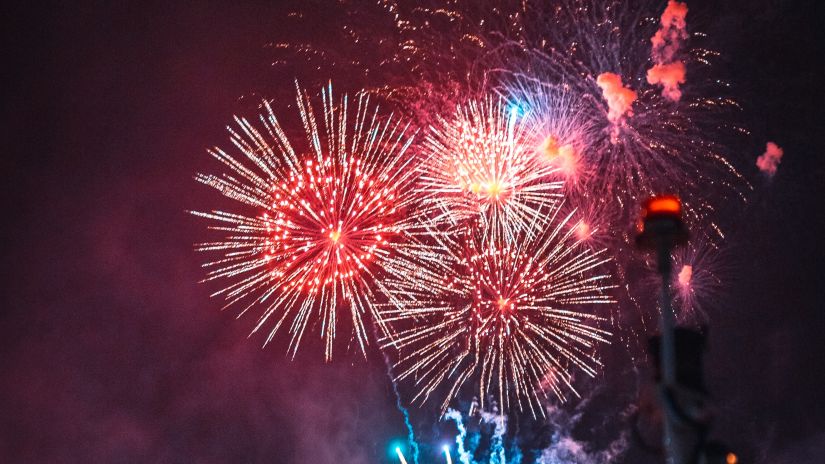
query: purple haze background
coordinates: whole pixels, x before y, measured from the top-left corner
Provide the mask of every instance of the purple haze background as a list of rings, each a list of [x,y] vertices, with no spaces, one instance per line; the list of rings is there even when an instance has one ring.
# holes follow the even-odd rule
[[[211,287],[197,283],[203,275],[191,244],[203,237],[203,223],[183,211],[212,205],[216,196],[191,178],[211,165],[205,148],[226,143],[225,127],[234,113],[245,113],[255,105],[249,91],[292,79],[269,69],[267,43],[286,34],[277,23],[288,7],[263,3],[242,5],[214,2],[168,5],[162,2],[110,4],[93,2],[82,5],[3,6],[4,78],[2,116],[3,227],[2,306],[0,313],[0,462],[384,462],[388,442],[405,434],[379,355],[364,362],[354,351],[325,366],[318,351],[309,350],[290,363],[281,345],[261,349],[262,336],[246,338],[255,318],[236,319],[208,297]],[[767,1],[690,2],[691,12],[717,40],[755,135],[752,146],[741,148],[745,156],[759,156],[766,140],[777,140],[787,155],[770,183],[751,171],[756,189],[740,229],[732,234],[738,275],[729,288],[731,307],[713,310],[707,378],[721,412],[713,431],[753,463],[817,462],[825,453],[825,417],[822,394],[825,321],[822,230],[823,169],[821,59],[823,55],[823,7],[815,2]],[[656,462],[632,450],[627,462]]]

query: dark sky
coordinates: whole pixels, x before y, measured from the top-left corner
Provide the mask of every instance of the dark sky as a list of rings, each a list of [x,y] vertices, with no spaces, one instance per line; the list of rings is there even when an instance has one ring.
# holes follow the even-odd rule
[[[192,243],[203,238],[203,224],[183,212],[209,204],[211,193],[191,180],[193,173],[211,168],[205,148],[225,143],[230,116],[249,107],[241,97],[282,77],[268,70],[269,54],[263,45],[277,37],[284,7],[262,4],[238,6],[230,2],[156,3],[103,2],[74,5],[4,6],[2,116],[3,227],[2,306],[0,310],[0,462],[318,462],[383,462],[388,442],[405,434],[380,358],[374,352],[366,363],[354,353],[325,366],[316,355],[289,362],[280,346],[261,349],[261,337],[246,338],[255,318],[236,319],[209,297]],[[755,158],[770,139],[785,148],[785,158],[771,182],[748,170],[755,189],[732,236],[737,277],[729,285],[729,307],[713,312],[707,378],[720,410],[714,431],[754,463],[825,462],[825,286],[822,236],[825,169],[823,69],[825,16],[818,2],[688,2],[725,55],[724,72],[731,77],[753,135],[742,156]]]

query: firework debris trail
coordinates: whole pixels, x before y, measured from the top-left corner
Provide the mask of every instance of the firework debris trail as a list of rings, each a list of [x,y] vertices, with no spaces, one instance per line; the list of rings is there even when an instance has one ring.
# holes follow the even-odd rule
[[[659,29],[651,39],[651,57],[654,63],[647,73],[647,82],[652,85],[660,85],[662,89],[662,96],[674,102],[679,101],[682,95],[679,85],[686,83],[685,72],[685,64],[677,56],[683,43],[688,37],[686,26],[687,5],[681,2],[670,0],[661,17]]]
[[[405,425],[408,434],[407,439],[410,446],[413,451],[413,460],[414,464],[418,464],[419,456],[419,447],[415,438],[414,429],[409,416],[409,412],[407,408],[403,406],[401,395],[398,389],[397,383],[393,380],[392,365],[386,354],[383,356],[386,367],[388,376],[390,380],[396,401],[396,406],[403,416]],[[402,456],[400,449],[397,449],[397,453]]]

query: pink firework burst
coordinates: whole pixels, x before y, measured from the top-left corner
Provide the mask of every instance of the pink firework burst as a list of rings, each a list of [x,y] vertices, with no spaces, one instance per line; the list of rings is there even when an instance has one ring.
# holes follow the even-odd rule
[[[540,209],[549,207],[559,201],[561,183],[550,178],[556,168],[542,161],[531,143],[530,126],[522,123],[524,119],[515,108],[508,108],[502,100],[490,98],[458,106],[452,118],[440,118],[424,141],[422,148],[425,160],[421,168],[421,185],[419,189],[428,218],[436,223],[461,224],[469,221],[480,224],[486,237],[497,240],[501,237],[512,239],[514,231],[541,218]]]

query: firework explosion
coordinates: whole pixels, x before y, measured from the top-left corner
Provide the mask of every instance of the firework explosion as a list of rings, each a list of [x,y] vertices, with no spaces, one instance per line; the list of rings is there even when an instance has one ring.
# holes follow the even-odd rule
[[[529,132],[560,171],[579,181],[567,183],[567,187],[580,186],[579,192],[597,197],[612,196],[621,210],[656,192],[667,191],[680,194],[687,209],[711,222],[716,202],[725,197],[739,197],[750,187],[729,161],[725,143],[748,131],[730,122],[740,106],[726,95],[729,84],[713,74],[712,64],[719,54],[704,46],[705,34],[688,32],[688,7],[683,3],[633,5],[617,1],[576,0],[553,2],[513,1],[487,3],[424,1],[410,5],[388,0],[371,6],[358,1],[342,2],[349,20],[341,40],[353,44],[351,52],[316,60],[320,69],[330,65],[368,72],[374,90],[413,114],[422,127],[437,125],[445,111],[494,91],[511,104],[529,111]],[[310,60],[312,46],[281,44],[280,52],[293,51]],[[383,26],[384,33],[358,25],[365,22]],[[624,226],[628,215],[618,218]]]
[[[593,130],[592,123],[583,117],[573,100],[573,94],[562,89],[552,87],[537,81],[519,80],[512,82],[505,95],[511,107],[519,110],[525,120],[523,124],[532,128],[531,133],[532,137],[527,144],[535,148],[541,161],[555,169],[554,175],[563,181],[564,190],[569,194],[574,193],[592,173],[582,158],[589,132]]]
[[[268,342],[285,323],[292,336],[290,349],[294,354],[309,325],[319,321],[327,361],[332,357],[333,342],[342,312],[350,318],[355,336],[363,352],[367,343],[367,317],[371,317],[374,297],[370,284],[405,221],[404,211],[413,199],[407,193],[411,180],[410,158],[405,155],[411,139],[405,126],[391,117],[382,120],[365,95],[359,95],[354,113],[346,95],[335,105],[331,86],[322,92],[323,120],[319,126],[308,95],[299,88],[297,103],[307,140],[308,152],[296,151],[267,103],[258,128],[245,119],[236,118],[240,131],[229,129],[240,156],[233,156],[218,148],[211,152],[230,171],[219,176],[203,174],[197,176],[197,180],[217,190],[227,197],[250,207],[254,215],[217,211],[196,214],[217,223],[211,228],[228,233],[222,241],[205,243],[197,247],[199,251],[223,253],[219,259],[204,264],[210,270],[207,280],[229,280],[227,286],[214,294],[227,298],[227,305],[249,300],[241,314],[256,305],[264,309],[255,331],[272,319]]]
[[[542,94],[574,96],[565,123],[558,122],[559,112],[553,105],[539,104],[532,111],[536,126],[549,126],[546,136],[567,132],[565,143],[576,143],[581,160],[576,161],[592,174],[583,177],[580,187],[574,194],[614,198],[617,209],[633,204],[656,192],[669,191],[680,194],[690,213],[712,221],[713,203],[726,196],[738,196],[747,184],[724,156],[726,150],[719,140],[727,140],[742,129],[728,124],[723,116],[737,110],[739,106],[724,95],[724,84],[710,78],[709,66],[717,54],[698,45],[691,49],[685,28],[686,6],[672,14],[670,7],[657,19],[644,9],[633,9],[624,3],[612,2],[605,4],[582,1],[551,8],[529,2],[530,14],[525,14],[524,25],[516,35],[506,41],[517,57],[514,64],[499,73],[501,91],[515,101],[543,101]],[[683,69],[682,75],[674,77],[667,71],[676,67]],[[684,66],[691,68],[691,80],[685,81]],[[620,216],[614,226],[627,222],[630,217]],[[551,130],[562,123],[568,126],[567,131]],[[702,34],[697,34],[694,41],[701,45]]]
[[[550,390],[563,399],[563,386],[573,390],[569,369],[575,367],[590,375],[595,375],[593,349],[597,342],[606,342],[607,332],[597,327],[598,317],[584,309],[591,305],[610,303],[608,276],[597,271],[605,263],[604,250],[592,251],[575,238],[575,227],[568,227],[569,216],[561,217],[558,208],[548,213],[550,227],[541,222],[517,231],[513,241],[486,241],[480,231],[469,227],[455,235],[431,233],[422,239],[399,248],[399,258],[393,261],[386,284],[392,295],[391,304],[381,311],[381,317],[391,326],[393,335],[382,340],[384,348],[398,350],[397,380],[412,379],[419,390],[413,401],[423,401],[440,391],[442,413],[467,382],[474,382],[483,407],[486,398],[492,397],[503,410],[530,411],[534,416],[543,414],[540,402]]]
[[[299,91],[298,105],[309,147],[298,155],[267,105],[261,131],[239,118],[240,133],[230,129],[242,159],[217,150],[212,154],[230,169],[229,176],[201,176],[197,179],[256,210],[253,216],[225,212],[197,213],[217,222],[228,238],[198,247],[224,256],[207,264],[210,280],[226,279],[231,283],[219,292],[230,304],[245,300],[264,309],[256,330],[272,318],[271,338],[285,322],[291,332],[293,353],[309,325],[319,322],[329,360],[340,309],[351,316],[354,337],[364,352],[372,322],[382,350],[397,357],[389,374],[415,388],[414,402],[437,397],[443,414],[463,392],[472,391],[483,405],[491,401],[502,410],[545,415],[544,400],[573,390],[573,372],[596,373],[596,347],[610,336],[593,305],[608,304],[611,322],[626,346],[646,328],[628,322],[652,291],[634,283],[630,223],[640,200],[654,193],[676,193],[684,199],[686,220],[713,247],[725,238],[715,216],[720,200],[741,197],[750,187],[728,159],[730,140],[748,131],[727,121],[740,107],[724,93],[728,84],[712,74],[716,53],[703,46],[703,33],[689,33],[685,3],[637,7],[619,1],[503,2],[380,2],[342,1],[335,6],[347,20],[335,45],[276,43],[277,63],[291,65],[296,55],[313,69],[364,77],[367,90],[399,108],[426,135],[413,142],[399,122],[370,112],[367,97],[360,94],[355,115],[350,118],[346,97],[335,106],[330,90],[323,93],[323,127],[319,128],[306,95]],[[694,247],[676,257],[675,287],[684,311],[704,312],[701,303],[720,288],[706,250]],[[772,175],[783,152],[770,147],[757,166]],[[604,268],[608,262],[617,263],[613,279]]]
[[[518,110],[506,108],[501,100],[488,99],[458,107],[455,115],[449,119],[441,118],[436,126],[432,127],[422,147],[424,158],[419,193],[425,206],[424,216],[434,222],[463,223],[469,220],[481,223],[486,238],[496,241],[513,241],[514,230],[541,218],[540,209],[549,207],[559,199],[560,182],[551,182],[549,178],[555,168],[542,162],[529,142],[531,138],[526,125],[521,123]]]
[[[724,247],[708,240],[701,236],[697,236],[688,244],[684,247],[676,250],[673,255],[673,265],[674,275],[671,284],[679,311],[676,315],[678,320],[686,323],[707,322],[709,318],[708,307],[718,307],[723,298],[726,281],[730,280],[730,271],[729,264],[725,258],[727,252]]]

